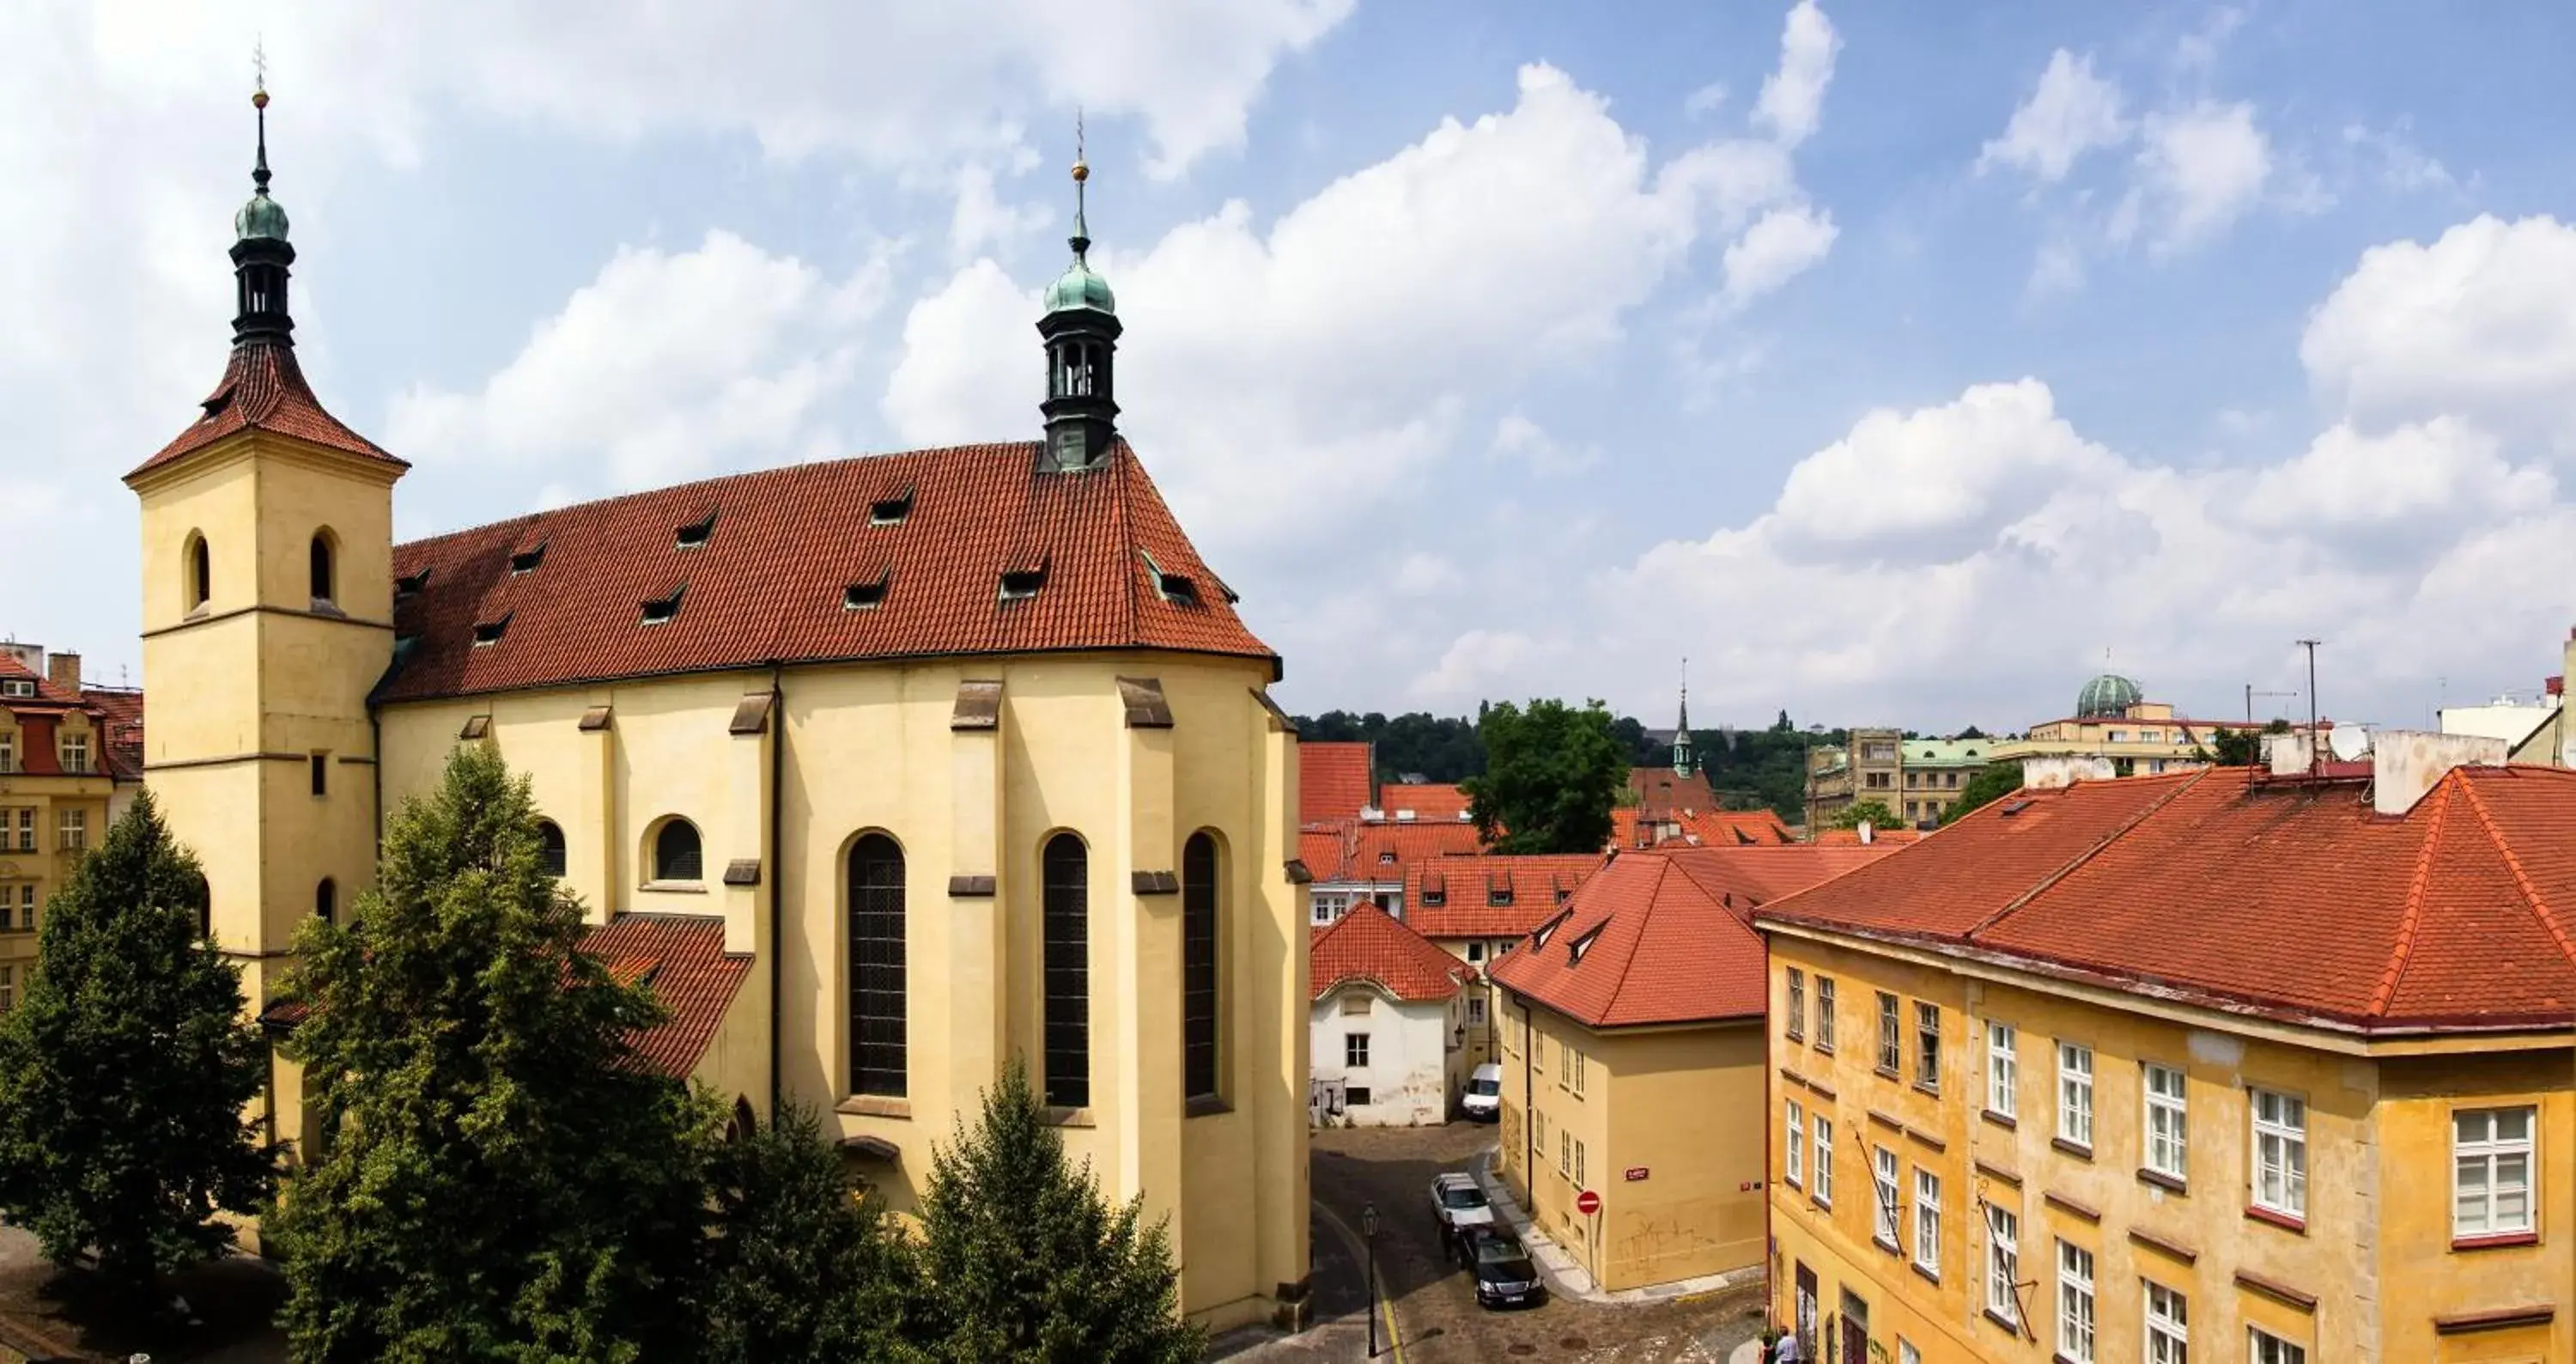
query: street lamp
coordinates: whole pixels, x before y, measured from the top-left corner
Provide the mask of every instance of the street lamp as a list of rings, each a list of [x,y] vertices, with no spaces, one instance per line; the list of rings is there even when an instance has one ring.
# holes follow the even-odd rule
[[[1378,1229],[1378,1215],[1373,1202],[1368,1202],[1362,1210],[1362,1227],[1366,1251],[1366,1270],[1369,1298],[1368,1343],[1368,1357],[1373,1360],[1378,1354],[1377,1326],[1378,1288],[1374,1267],[1374,1244]]]

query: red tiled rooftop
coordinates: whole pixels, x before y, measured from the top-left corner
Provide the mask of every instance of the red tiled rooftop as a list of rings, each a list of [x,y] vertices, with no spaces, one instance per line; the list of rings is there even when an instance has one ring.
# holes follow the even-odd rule
[[[232,348],[224,375],[213,393],[200,403],[201,415],[162,449],[126,476],[130,481],[247,428],[270,431],[360,457],[399,471],[410,466],[343,425],[324,409],[305,380],[291,346],[269,342],[256,342]]]
[[[750,958],[725,953],[723,922],[709,917],[625,914],[587,933],[583,948],[604,960],[611,974],[623,982],[644,981],[668,1013],[668,1019],[634,1040],[639,1059],[659,1073],[685,1079],[703,1058],[751,965]]]
[[[1311,998],[1318,999],[1345,982],[1359,978],[1377,983],[1399,1000],[1414,1002],[1443,1000],[1455,995],[1463,982],[1476,978],[1475,969],[1446,952],[1372,904],[1362,904],[1345,913],[1336,923],[1313,934],[1310,946]]]
[[[398,701],[672,673],[802,662],[1101,649],[1157,649],[1277,659],[1238,619],[1225,588],[1193,549],[1130,448],[1120,441],[1097,470],[1042,474],[1036,441],[946,448],[789,466],[567,507],[395,547],[397,598],[397,637],[408,642],[378,699]],[[1034,597],[1002,600],[1005,571],[1043,574]],[[883,584],[882,602],[859,610],[844,605],[853,584]],[[678,596],[677,614],[665,623],[644,624],[643,604]],[[1187,580],[1194,602],[1165,594],[1156,575]],[[682,546],[679,531],[714,519],[703,545]],[[905,506],[900,520],[874,524],[872,506]],[[476,645],[477,625],[505,625],[493,643]],[[542,550],[524,573],[512,560]]]
[[[1469,798],[1458,785],[1447,783],[1392,783],[1380,788],[1378,802],[1388,820],[1402,820],[1409,811],[1413,820],[1420,822],[1448,821],[1460,822],[1469,809]]]
[[[1604,864],[1603,854],[1550,855],[1450,854],[1413,862],[1408,869],[1404,903],[1408,924],[1427,938],[1474,938],[1523,937],[1557,912],[1561,902]],[[1495,904],[1497,892],[1505,893],[1507,903]]]
[[[1561,921],[1542,926],[1544,941],[1533,940],[1489,965],[1496,983],[1594,1028],[1758,1017],[1766,1010],[1765,947],[1749,922],[1752,899],[1786,895],[1887,855],[1879,849],[1826,850],[1797,847],[1693,849],[1677,853],[1620,853],[1578,888]]]
[[[1363,741],[1302,742],[1299,746],[1300,824],[1315,824],[1358,819],[1364,807],[1374,804],[1376,788],[1373,773],[1372,745]]]
[[[1922,843],[1762,912],[1762,922],[1814,926],[2023,961],[2034,970],[2114,981],[2215,1007],[2367,1030],[2569,1026],[2576,991],[2576,772],[2534,767],[2465,767],[2450,772],[2401,818],[2375,815],[2364,784],[2255,782],[2250,769],[2228,768],[2027,792],[1982,808]]]
[[[1356,882],[1403,883],[1408,866],[1425,859],[1451,854],[1470,854],[1484,851],[1481,835],[1471,822],[1408,823],[1347,821],[1300,830],[1301,855],[1319,883]]]
[[[1623,849],[1640,849],[1677,841],[1689,846],[1725,846],[1788,845],[1798,841],[1771,811],[1664,810],[1660,818],[1643,819],[1644,811],[1637,807],[1616,807],[1612,812],[1611,846]],[[1677,826],[1677,831],[1648,841],[1648,835],[1668,824]]]

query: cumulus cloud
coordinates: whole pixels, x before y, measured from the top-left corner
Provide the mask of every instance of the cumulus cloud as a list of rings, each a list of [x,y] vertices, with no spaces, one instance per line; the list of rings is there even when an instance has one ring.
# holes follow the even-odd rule
[[[1825,91],[1832,78],[1842,40],[1815,0],[1801,0],[1790,12],[1783,33],[1780,65],[1761,88],[1754,115],[1757,123],[1770,129],[1783,145],[1793,147],[1811,135],[1818,125]]]
[[[1985,143],[1975,167],[1980,174],[1997,165],[2018,169],[2048,183],[2062,180],[2082,156],[2093,150],[2117,146],[2128,138],[2131,128],[2123,113],[2123,97],[2116,82],[2096,75],[2091,54],[2079,58],[2063,48],[2055,50],[2032,93],[2015,110],[2002,135]]]
[[[2258,200],[2275,166],[2269,141],[2256,122],[2252,104],[2205,101],[2185,109],[2150,114],[2144,123],[2136,184],[2113,222],[2112,237],[2124,240],[2143,224],[2157,249],[2173,249],[2197,243],[2221,231]]]
[[[1805,204],[1794,204],[1769,211],[1726,248],[1723,257],[1723,298],[1728,307],[1737,308],[1776,290],[1826,256],[1839,233],[1829,213]]]

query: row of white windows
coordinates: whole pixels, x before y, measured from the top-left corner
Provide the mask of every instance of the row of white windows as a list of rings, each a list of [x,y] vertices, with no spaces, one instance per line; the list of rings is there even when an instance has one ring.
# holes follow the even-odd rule
[[[86,774],[92,771],[90,734],[85,731],[61,731],[56,736],[56,756],[62,771],[69,774]],[[0,730],[0,773],[18,772],[17,736],[13,731]]]
[[[0,852],[35,853],[38,849],[38,810],[32,806],[12,809],[0,808]],[[88,811],[76,809],[62,809],[55,812],[56,843],[60,851],[85,851],[89,845]]]

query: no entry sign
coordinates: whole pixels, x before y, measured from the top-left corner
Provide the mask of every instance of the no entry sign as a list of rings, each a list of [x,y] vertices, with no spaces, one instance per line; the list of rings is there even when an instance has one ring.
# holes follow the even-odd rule
[[[1598,1193],[1587,1189],[1578,1193],[1575,1202],[1575,1208],[1581,1214],[1587,1217],[1597,1214],[1602,1201]]]

